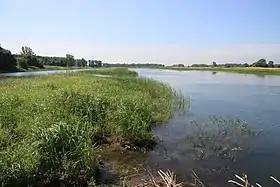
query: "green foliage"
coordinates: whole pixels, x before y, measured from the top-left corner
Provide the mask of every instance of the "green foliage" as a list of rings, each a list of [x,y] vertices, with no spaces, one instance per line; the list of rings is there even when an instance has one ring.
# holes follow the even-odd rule
[[[103,63],[102,66],[105,67],[124,67],[139,68],[161,68],[165,66],[163,64],[149,63]]]
[[[92,67],[98,67],[96,68],[102,67],[102,61],[96,60],[89,60],[89,66]]]
[[[141,79],[123,69],[106,69],[100,69],[101,73],[108,73],[117,75],[126,71],[126,76],[102,77],[94,76],[88,72],[70,74],[14,79],[7,79],[1,82],[0,91],[0,179],[2,186],[12,186],[34,184],[34,181],[49,182],[56,180],[65,181],[81,185],[95,177],[98,169],[97,159],[98,155],[98,146],[108,139],[119,137],[132,147],[146,147],[154,143],[154,137],[151,131],[151,124],[164,122],[171,116],[173,92],[170,87],[152,80]]]
[[[16,69],[16,60],[9,50],[5,49],[0,46],[0,71],[15,71]]]
[[[76,66],[80,67],[84,67],[87,66],[87,61],[83,58],[81,59],[76,59]]]
[[[217,65],[217,63],[216,62],[212,62],[212,64],[215,68]]]
[[[32,66],[40,68],[44,68],[43,64],[39,62],[39,61],[35,54],[30,47],[25,46],[21,48],[21,56],[18,62],[19,67],[24,68],[22,69],[27,69],[26,64],[28,65],[29,66],[27,67]]]
[[[134,77],[138,76],[137,72],[133,71],[129,71],[127,68],[104,68],[96,70],[95,70],[88,72],[90,73],[95,72],[93,73],[105,75],[110,75],[125,76],[130,76]]]
[[[269,61],[268,66],[269,68],[273,68],[274,66],[274,62],[273,61]]]
[[[39,133],[37,133],[38,139],[37,145],[38,155],[38,171],[43,179],[49,181],[54,181],[58,176],[64,180],[73,183],[78,183],[77,181],[85,182],[85,179],[96,176],[97,168],[96,154],[93,148],[94,146],[89,133],[87,132],[92,132],[92,130],[83,124],[58,123],[51,126],[45,130],[44,129]]]
[[[75,66],[75,60],[73,55],[67,54],[66,55],[66,60],[65,58],[68,67]]]
[[[280,70],[277,68],[271,68],[253,67],[228,67],[230,68],[224,67],[186,67],[182,68],[176,67],[167,67],[163,69],[168,69],[184,71],[218,71],[229,72],[246,74],[250,74],[267,75],[280,75]],[[280,67],[280,65],[275,65],[275,67]]]
[[[29,66],[26,59],[22,57],[18,58],[18,61],[17,61],[19,68],[27,70]]]
[[[267,64],[265,59],[261,59],[251,65],[254,67],[268,67],[268,64]]]

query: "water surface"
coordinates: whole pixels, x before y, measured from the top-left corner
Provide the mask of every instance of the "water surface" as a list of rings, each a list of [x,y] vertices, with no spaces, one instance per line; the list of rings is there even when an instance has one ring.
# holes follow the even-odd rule
[[[269,178],[270,175],[280,178],[280,164],[278,159],[280,158],[280,128],[278,127],[280,120],[280,76],[263,76],[220,72],[196,71],[153,70],[155,69],[134,69],[142,76],[155,79],[169,84],[174,88],[181,91],[184,95],[190,97],[190,107],[185,116],[175,116],[170,120],[166,126],[157,126],[154,130],[161,140],[155,149],[149,153],[148,162],[151,168],[172,169],[182,178],[186,178],[190,170],[194,169],[200,173],[203,179],[217,185],[227,185],[228,178],[233,178],[234,173],[247,173],[252,180],[260,183],[266,186],[273,186],[274,184]],[[244,121],[247,121],[252,129],[259,130],[264,129],[268,134],[255,137],[250,143],[251,150],[240,154],[235,163],[225,160],[215,159],[199,161],[194,160],[190,149],[185,140],[187,132],[190,128],[192,120],[202,123],[208,122],[211,115],[221,116],[231,118],[237,117]]]
[[[23,72],[6,73],[0,73],[0,77],[23,77],[34,76],[49,75],[53,74],[68,73],[75,72],[86,71],[93,70],[91,69],[72,69],[70,70],[57,70],[43,71],[39,71]]]

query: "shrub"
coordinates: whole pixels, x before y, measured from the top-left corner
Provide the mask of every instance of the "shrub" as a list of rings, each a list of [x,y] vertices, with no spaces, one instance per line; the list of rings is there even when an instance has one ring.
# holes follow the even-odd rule
[[[21,58],[18,59],[18,64],[19,68],[25,69],[29,69],[27,68],[29,67],[27,62],[26,59],[21,57]]]

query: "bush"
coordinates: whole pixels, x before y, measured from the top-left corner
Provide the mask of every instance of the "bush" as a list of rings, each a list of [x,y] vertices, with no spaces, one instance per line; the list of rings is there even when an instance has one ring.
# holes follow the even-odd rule
[[[18,59],[18,64],[19,68],[26,69],[28,69],[29,66],[26,60],[27,59],[21,58]]]

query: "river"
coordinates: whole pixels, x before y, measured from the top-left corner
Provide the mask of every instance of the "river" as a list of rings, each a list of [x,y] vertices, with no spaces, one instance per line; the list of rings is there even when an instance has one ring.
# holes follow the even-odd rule
[[[158,126],[153,129],[160,140],[156,148],[148,153],[148,165],[152,168],[173,170],[181,179],[187,179],[191,169],[193,169],[200,174],[201,178],[207,183],[226,186],[228,179],[233,179],[235,173],[239,174],[246,173],[253,182],[258,182],[266,186],[272,186],[276,184],[269,177],[272,175],[280,179],[280,166],[279,162],[280,154],[280,127],[278,127],[280,120],[280,76],[261,76],[255,75],[205,71],[181,71],[165,70],[143,69],[135,69],[141,76],[158,80],[168,84],[177,90],[182,92],[185,96],[190,98],[190,106],[185,115],[181,116],[176,115],[164,126]],[[264,130],[266,133],[260,136],[252,137],[250,143],[250,150],[246,151],[239,155],[235,162],[213,158],[200,161],[194,160],[189,147],[186,142],[186,135],[192,125],[191,121],[195,120],[199,123],[206,123],[212,115],[230,118],[234,118],[238,117],[241,121],[246,121],[252,129],[259,131]]]
[[[36,76],[47,75],[56,74],[67,73],[76,72],[92,70],[93,69],[74,69],[70,70],[56,70],[42,71],[38,71],[22,72],[6,73],[0,73],[0,77],[21,77]]]

